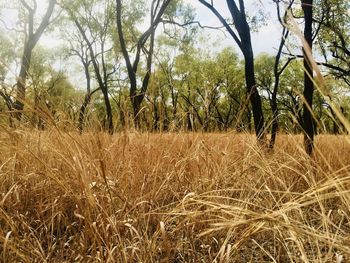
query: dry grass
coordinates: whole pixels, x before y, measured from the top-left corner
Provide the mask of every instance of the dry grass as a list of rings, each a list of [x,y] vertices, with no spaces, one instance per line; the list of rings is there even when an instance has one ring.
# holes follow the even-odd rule
[[[312,159],[304,154],[300,136],[279,135],[275,153],[267,153],[257,149],[253,136],[241,134],[146,134],[128,133],[111,136],[101,133],[80,135],[53,130],[44,132],[32,131],[13,131],[0,133],[0,261],[5,262],[337,262],[346,262],[350,255],[350,146],[347,136],[319,136],[316,140],[316,152]]]

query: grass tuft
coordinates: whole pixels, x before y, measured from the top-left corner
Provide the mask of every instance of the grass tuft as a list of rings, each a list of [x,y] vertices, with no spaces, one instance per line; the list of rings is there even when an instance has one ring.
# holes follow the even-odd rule
[[[311,158],[304,153],[301,136],[279,135],[275,152],[267,152],[257,148],[253,135],[229,133],[206,134],[194,133],[158,134],[121,133],[111,136],[104,133],[88,133],[81,135],[50,130],[45,132],[21,130],[0,133],[0,261],[5,262],[345,262],[350,256],[350,145],[346,136],[321,135],[317,137],[315,153]]]

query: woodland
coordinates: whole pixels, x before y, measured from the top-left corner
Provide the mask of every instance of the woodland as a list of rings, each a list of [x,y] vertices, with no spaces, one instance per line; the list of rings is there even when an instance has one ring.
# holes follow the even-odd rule
[[[267,13],[260,1],[260,9],[251,15],[245,10],[245,1],[227,1],[226,11],[218,10],[213,2],[199,1],[208,11],[207,16],[214,16],[222,26],[203,25],[203,21],[196,21],[196,10],[190,2],[176,1],[132,1],[123,3],[119,1],[53,1],[46,2],[19,1],[3,8],[1,36],[1,103],[2,121],[14,126],[18,123],[42,129],[52,121],[72,130],[99,129],[112,133],[128,127],[143,131],[226,131],[230,130],[254,132],[260,141],[266,140],[266,134],[271,134],[270,147],[274,145],[277,131],[284,133],[304,133],[307,152],[311,153],[314,133],[346,133],[348,108],[349,70],[349,4],[343,1],[298,2],[294,1],[272,1],[276,13]],[[279,43],[274,54],[262,53],[255,56],[253,52],[251,34],[263,26],[269,19],[273,19],[280,27]],[[232,45],[220,49],[219,44],[207,45],[202,43],[210,41],[203,36],[207,30],[223,31],[232,41]],[[54,33],[62,44],[50,50],[39,42],[45,32]],[[17,20],[9,22],[4,14],[11,11]],[[72,73],[81,77],[72,78]]]
[[[337,0],[48,0],[0,1],[0,262],[345,262],[350,256],[350,140],[350,3]],[[256,37],[263,29],[272,26],[275,32],[270,39]],[[266,52],[254,52],[260,45],[268,45],[274,38],[275,44]]]

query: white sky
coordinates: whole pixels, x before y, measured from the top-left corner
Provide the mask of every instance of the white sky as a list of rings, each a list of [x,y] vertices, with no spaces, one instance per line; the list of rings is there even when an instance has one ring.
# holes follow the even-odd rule
[[[266,52],[272,54],[274,54],[279,43],[280,35],[280,26],[276,18],[276,10],[275,5],[272,0],[266,1],[250,0],[246,0],[246,9],[248,16],[254,16],[260,8],[270,17],[266,26],[261,26],[257,32],[252,32],[252,41],[254,54],[256,55],[262,52]],[[196,8],[197,18],[203,25],[217,26],[221,26],[220,22],[212,12],[196,0],[184,0]],[[219,12],[226,18],[230,18],[230,14],[225,0],[214,0],[214,5]],[[222,43],[222,47],[233,46],[238,52],[238,49],[234,41],[230,35],[226,33],[226,37]],[[213,38],[218,37],[222,38],[224,34],[213,30],[207,29],[206,30]]]
[[[280,26],[276,18],[275,4],[270,0],[266,1],[258,0],[246,0],[246,10],[249,17],[255,15],[258,10],[262,9],[265,13],[269,14],[268,25],[259,27],[258,32],[252,32],[252,39],[253,49],[255,56],[262,52],[266,52],[272,54],[274,54],[279,43],[280,33]],[[220,22],[211,11],[201,4],[196,0],[184,0],[185,2],[194,6],[196,11],[197,17],[196,19],[201,22],[202,25],[215,26],[221,26]],[[218,40],[220,44],[215,51],[216,51],[229,46],[234,47],[239,55],[241,54],[232,38],[228,33],[224,34],[223,32],[209,29],[205,29],[204,34],[210,37],[213,41]],[[39,44],[48,48],[56,49],[62,44],[62,42],[57,35],[50,33],[45,33],[40,40]],[[3,8],[0,17],[10,27],[14,27],[17,16],[16,10],[6,11]],[[230,16],[226,2],[226,0],[214,0],[214,4],[215,6],[225,18],[229,18]],[[47,6],[47,0],[37,0],[38,6],[38,13],[44,13]]]
[[[275,17],[276,17],[275,5],[272,0],[266,1],[252,0],[246,0],[246,7],[248,15],[251,16],[256,14],[257,10],[261,9],[265,12],[270,15],[270,19],[268,21],[268,25],[260,27],[258,32],[253,32],[252,35],[253,50],[256,55],[262,52],[273,53],[279,42],[280,32],[279,34],[280,27]],[[221,25],[217,18],[205,7],[196,0],[184,0],[185,2],[190,4],[195,7],[198,21],[199,21],[204,25],[217,26],[221,26]],[[206,29],[205,34],[208,34],[214,40],[218,38],[223,41],[221,43],[223,48],[229,46],[236,46],[232,38],[228,33],[225,38],[224,33],[214,30]],[[61,42],[47,34],[44,34],[39,43],[50,48],[57,47]],[[227,5],[225,0],[214,0],[215,7],[222,13],[224,17],[230,17]],[[17,15],[15,11],[10,11],[1,12],[2,19],[11,27],[14,25],[10,22],[15,20]],[[37,0],[38,6],[38,11],[45,10],[47,4],[47,0]]]

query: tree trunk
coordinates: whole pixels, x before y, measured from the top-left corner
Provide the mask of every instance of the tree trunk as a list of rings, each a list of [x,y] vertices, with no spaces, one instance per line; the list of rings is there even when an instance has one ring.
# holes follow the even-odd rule
[[[78,129],[80,134],[82,134],[84,125],[84,120],[87,107],[91,100],[92,93],[91,92],[91,79],[89,69],[89,63],[87,60],[89,59],[84,60],[82,56],[81,59],[81,60],[83,64],[85,73],[86,81],[87,82],[86,85],[87,90],[86,93],[84,100],[79,112],[78,125]]]
[[[157,97],[154,97],[153,104],[153,109],[154,117],[152,130],[154,131],[158,131],[159,129],[160,118],[159,114],[160,115],[157,103]]]
[[[21,61],[21,67],[19,76],[16,84],[17,88],[16,100],[14,104],[14,107],[17,112],[15,115],[18,120],[21,120],[22,112],[24,108],[24,104],[26,93],[26,80],[28,73],[29,69],[33,50],[42,35],[49,24],[52,13],[53,13],[56,0],[50,0],[46,11],[39,25],[35,31],[34,30],[35,23],[34,16],[37,8],[33,8],[25,1],[21,1],[21,2],[28,13],[28,26],[25,31],[27,39],[26,39],[23,53]]]
[[[261,99],[256,87],[254,67],[254,59],[251,40],[250,32],[250,28],[247,21],[247,17],[245,11],[244,1],[242,0],[239,1],[239,9],[235,1],[231,0],[226,0],[227,5],[232,17],[234,24],[234,26],[238,33],[238,36],[232,28],[221,14],[215,8],[212,0],[210,3],[204,0],[198,0],[200,2],[214,13],[233,38],[236,43],[242,52],[244,56],[245,60],[245,69],[246,87],[250,100],[252,107],[256,135],[259,143],[265,145],[265,127]]]
[[[169,121],[172,123],[173,129],[177,130],[178,128],[177,110],[178,94],[179,93],[175,93],[174,88],[171,84],[170,89],[171,87],[171,92],[172,110],[172,120]]]
[[[30,45],[27,43],[24,50],[21,61],[21,66],[19,75],[17,81],[17,85],[16,83],[17,89],[16,100],[14,104],[14,108],[17,112],[15,113],[15,117],[19,120],[21,119],[23,108],[24,110],[24,104],[26,93],[26,80],[28,73],[32,55],[32,53],[34,46]]]
[[[245,76],[246,86],[252,108],[255,130],[256,136],[260,144],[265,144],[265,130],[264,117],[263,115],[261,98],[258,92],[256,84],[255,76],[254,61],[254,57],[251,40],[250,28],[246,19],[245,9],[243,1],[239,1],[240,3],[240,10],[234,1],[227,0],[227,4],[231,13],[233,19],[237,30],[240,37],[239,46],[244,56],[245,62]]]
[[[158,25],[161,21],[163,15],[171,1],[172,0],[166,0],[159,6],[160,2],[154,0],[152,1],[151,14],[150,20],[151,22],[150,26],[140,37],[137,42],[135,58],[132,64],[125,40],[124,35],[122,21],[122,0],[116,0],[116,21],[118,37],[121,50],[125,61],[129,79],[130,81],[130,98],[133,108],[134,123],[136,128],[140,128],[140,114],[141,104],[143,100],[148,87],[149,82],[151,75],[151,70],[153,53],[155,36],[155,31]],[[148,52],[147,57],[147,69],[146,73],[142,82],[142,86],[140,91],[137,90],[137,80],[136,76],[140,60],[141,49],[145,49],[146,42],[150,37],[150,43]]]
[[[312,30],[313,8],[313,0],[302,0],[302,7],[304,14],[305,20],[304,37],[307,44],[303,49],[304,61],[304,89],[303,96],[304,94],[303,113],[303,118],[304,140],[304,144],[305,150],[307,154],[311,155],[314,147],[314,125],[312,113],[313,93],[314,89],[313,78],[313,70],[310,59],[307,54],[306,49],[310,49],[310,53],[312,53]]]
[[[114,131],[113,120],[112,110],[108,94],[108,84],[106,79],[104,80],[101,74],[100,69],[100,68],[96,59],[95,53],[93,49],[92,44],[88,38],[85,31],[82,26],[77,19],[74,19],[75,24],[77,27],[87,45],[90,55],[91,61],[93,66],[98,85],[101,90],[103,94],[106,110],[107,119],[107,123],[104,125],[104,129],[107,129],[110,134],[113,134]],[[102,53],[103,55],[103,51],[102,49]]]
[[[273,116],[272,117],[271,135],[271,137],[269,147],[271,149],[273,149],[275,144],[277,135],[278,127],[278,109],[276,100],[276,96],[273,96],[272,101],[272,108],[271,106]]]
[[[247,109],[247,122],[248,126],[246,127],[248,127],[248,131],[250,132],[252,131],[252,127],[251,116],[252,118],[251,110],[248,106]]]
[[[106,109],[107,119],[107,123],[106,127],[109,133],[109,134],[113,134],[114,130],[113,121],[112,109],[108,95],[107,87],[106,89],[105,87],[102,91],[104,98]]]
[[[254,123],[256,136],[258,139],[259,143],[265,144],[265,140],[264,129],[265,129],[264,124],[264,119],[262,110],[262,106],[261,99],[256,87],[256,82],[254,74],[254,62],[252,48],[245,53],[245,75],[247,91],[248,93],[252,108]]]
[[[143,96],[140,95],[142,94],[136,94],[136,92],[134,94],[130,96],[133,108],[133,111],[134,125],[136,129],[141,129],[141,104],[143,100]],[[136,88],[135,90],[136,91]]]
[[[275,80],[271,98],[271,108],[273,116],[272,115],[271,137],[269,145],[269,149],[273,149],[276,141],[276,139],[278,128],[279,123],[278,122],[278,113],[279,115],[277,100],[277,94],[279,87],[280,81],[280,77],[283,72],[291,61],[291,59],[288,60],[280,70],[279,69],[280,60],[283,48],[285,44],[285,42],[289,34],[289,30],[285,27],[283,23],[281,23],[284,28],[283,29],[282,35],[278,51],[275,59],[274,70],[274,76]],[[284,17],[284,21],[285,20],[287,15],[287,10]],[[288,10],[291,6],[291,3],[289,7]]]
[[[79,112],[78,124],[78,128],[81,135],[83,131],[84,121],[85,114],[87,107],[91,100],[91,94],[89,93],[88,92],[85,96],[84,100]]]

